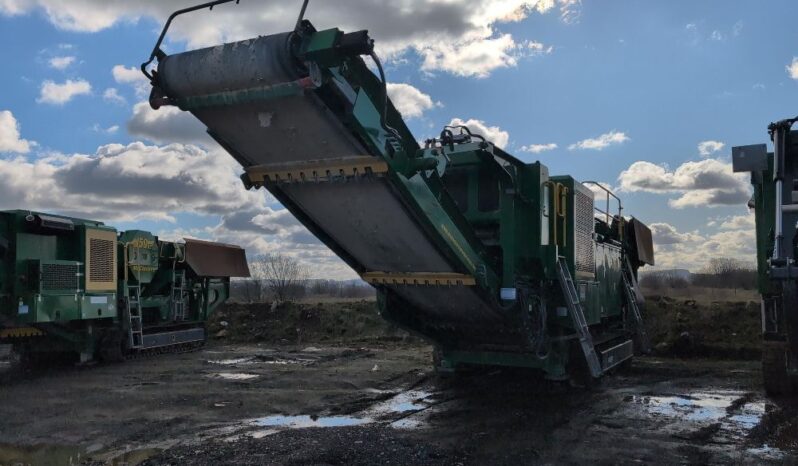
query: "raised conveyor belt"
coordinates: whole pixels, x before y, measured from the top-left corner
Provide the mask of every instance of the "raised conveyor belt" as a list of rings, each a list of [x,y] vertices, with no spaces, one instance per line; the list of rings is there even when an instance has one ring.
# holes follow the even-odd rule
[[[416,319],[427,319],[437,327],[453,329],[460,326],[476,329],[502,321],[501,313],[477,284],[475,266],[442,249],[441,240],[408,205],[408,195],[396,187],[382,155],[368,150],[312,90],[278,98],[191,107],[192,113],[208,127],[210,133],[247,169],[259,167],[270,180],[291,180],[267,186],[312,232],[321,232],[349,264],[371,282],[384,284],[413,305]],[[161,60],[158,69],[158,83],[169,98],[176,101],[240,90],[278,86],[306,78],[298,72],[289,45],[290,32],[167,56]],[[308,176],[309,167],[318,166],[320,173],[343,162],[350,167],[353,161],[359,161],[368,175],[337,178]],[[395,276],[417,278],[417,284],[392,284]],[[450,237],[463,233],[455,230]]]

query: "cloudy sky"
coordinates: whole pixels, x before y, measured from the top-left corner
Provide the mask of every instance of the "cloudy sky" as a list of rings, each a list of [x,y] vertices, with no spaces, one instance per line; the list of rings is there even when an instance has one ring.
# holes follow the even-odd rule
[[[390,93],[418,139],[438,134],[440,126],[455,121],[470,125],[525,161],[541,160],[555,173],[604,182],[622,194],[627,214],[640,218],[654,229],[660,266],[700,269],[708,257],[724,256],[752,260],[754,249],[752,218],[744,204],[750,195],[746,176],[730,173],[730,148],[735,145],[766,142],[766,123],[798,113],[794,105],[798,81],[798,33],[792,23],[798,12],[798,3],[790,0],[758,2],[739,1],[649,2],[610,0],[448,0],[444,1],[312,0],[307,15],[318,28],[369,29],[387,66]],[[350,278],[355,276],[264,191],[244,191],[238,179],[239,167],[204,135],[201,125],[173,108],[152,112],[145,102],[149,87],[136,68],[148,55],[166,17],[174,9],[196,2],[148,0],[0,0],[0,58],[5,64],[0,81],[0,208],[38,209],[100,219],[122,228],[145,228],[170,239],[187,236],[239,243],[252,253],[281,251],[300,257],[320,277]],[[292,29],[301,1],[242,0],[240,6],[226,5],[177,19],[164,47],[171,52]]]

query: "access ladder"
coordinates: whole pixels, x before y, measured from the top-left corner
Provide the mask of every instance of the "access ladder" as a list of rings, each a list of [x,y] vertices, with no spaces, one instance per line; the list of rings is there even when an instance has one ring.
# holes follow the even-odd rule
[[[598,378],[603,372],[584,313],[577,291],[569,270],[565,257],[559,257],[557,263],[557,269],[559,280],[574,327],[576,331],[592,377]]]
[[[627,302],[634,321],[635,330],[637,338],[637,343],[640,351],[646,353],[650,351],[650,341],[645,328],[640,309],[640,305],[638,301],[639,285],[636,278],[629,261],[628,256],[625,256],[622,267],[623,286]]]
[[[173,275],[171,297],[173,317],[174,321],[180,321],[185,320],[185,299],[184,295],[185,285],[185,270],[174,270]]]
[[[126,307],[128,319],[128,333],[129,347],[133,349],[139,349],[143,348],[143,328],[142,311],[140,297],[140,287],[138,284],[132,285],[127,285],[127,294]]]

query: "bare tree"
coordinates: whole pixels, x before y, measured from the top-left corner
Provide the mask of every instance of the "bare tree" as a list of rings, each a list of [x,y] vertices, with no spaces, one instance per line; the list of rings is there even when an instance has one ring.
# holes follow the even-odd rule
[[[754,265],[734,258],[722,257],[710,259],[700,274],[696,276],[696,284],[704,286],[716,288],[743,289],[753,289],[756,285],[756,269]]]
[[[250,262],[251,275],[261,290],[265,289],[269,291],[275,302],[280,303],[296,298],[303,291],[308,274],[306,269],[295,258],[279,253],[259,255],[252,258]]]

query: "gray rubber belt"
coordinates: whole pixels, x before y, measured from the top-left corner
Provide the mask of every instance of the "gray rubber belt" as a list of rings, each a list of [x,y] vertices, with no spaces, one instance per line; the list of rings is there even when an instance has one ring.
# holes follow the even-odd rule
[[[370,177],[354,179],[346,182],[300,183],[280,185],[283,192],[336,243],[369,271],[392,272],[456,272],[402,204],[401,200],[385,178]],[[353,139],[346,128],[313,96],[294,96],[268,101],[200,109],[193,112],[207,127],[226,142],[243,164],[255,165],[369,155],[366,149]],[[287,44],[289,33],[285,33],[168,56],[160,63],[159,74],[162,85],[170,97],[187,97],[286,82],[301,78],[293,71]],[[403,298],[431,315],[452,323],[496,321],[496,312],[486,305],[472,287],[452,286],[445,289],[404,285],[391,287]]]

